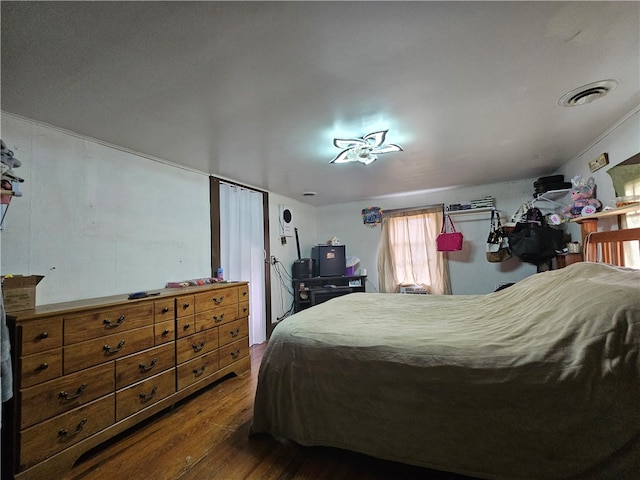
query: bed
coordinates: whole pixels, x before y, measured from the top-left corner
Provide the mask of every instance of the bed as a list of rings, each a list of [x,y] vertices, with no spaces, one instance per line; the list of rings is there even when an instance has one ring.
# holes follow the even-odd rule
[[[488,479],[637,479],[640,471],[640,270],[584,261],[561,269],[533,275],[505,289],[486,295],[445,296],[355,293],[337,298],[298,313],[279,324],[271,336],[260,367],[251,434],[266,433],[301,444],[338,447],[385,459]],[[595,234],[589,243],[599,242]]]

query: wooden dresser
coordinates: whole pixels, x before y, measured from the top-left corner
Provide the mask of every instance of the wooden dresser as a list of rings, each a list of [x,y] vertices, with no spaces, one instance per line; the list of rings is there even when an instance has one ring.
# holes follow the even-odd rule
[[[14,397],[3,423],[3,439],[11,445],[11,475],[16,479],[58,478],[71,468],[81,455],[117,434],[231,373],[240,374],[250,369],[248,329],[249,299],[247,282],[239,282],[178,289],[163,289],[144,299],[130,300],[124,295],[42,306],[32,310],[7,315],[11,332],[14,374]]]

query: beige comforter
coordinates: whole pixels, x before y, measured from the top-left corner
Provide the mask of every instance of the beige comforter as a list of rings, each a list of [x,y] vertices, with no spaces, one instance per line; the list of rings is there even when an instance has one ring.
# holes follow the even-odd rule
[[[505,290],[486,295],[444,296],[356,293],[337,298],[289,317],[275,328],[263,358],[256,395],[252,433],[265,432],[303,444],[340,447],[383,458],[490,479],[502,479],[617,478],[633,479],[633,463],[640,460],[640,272],[591,263],[577,263],[564,269],[534,275]]]

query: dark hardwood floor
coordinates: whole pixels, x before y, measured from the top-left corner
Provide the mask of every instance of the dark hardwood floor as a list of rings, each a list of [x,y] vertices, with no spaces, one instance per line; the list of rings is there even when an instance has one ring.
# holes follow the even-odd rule
[[[420,479],[435,480],[473,480],[468,477],[385,461],[338,449],[319,447],[304,447],[291,442],[280,442],[268,435],[248,436],[259,367],[265,345],[252,346],[252,372],[241,377],[229,377],[185,400],[84,455],[65,479],[70,480],[137,480],[141,479],[164,480],[176,479],[187,480],[285,479],[352,480]]]

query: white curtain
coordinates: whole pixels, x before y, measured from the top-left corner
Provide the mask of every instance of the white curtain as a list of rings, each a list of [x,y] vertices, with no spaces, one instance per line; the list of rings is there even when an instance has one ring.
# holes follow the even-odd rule
[[[220,252],[224,278],[228,280],[249,281],[250,310],[249,321],[249,339],[250,345],[266,342],[265,302],[264,297],[265,288],[264,267],[263,201],[261,193],[220,182]]]
[[[451,294],[451,287],[447,260],[442,252],[436,251],[436,238],[440,230],[443,219],[442,208],[428,208],[418,211],[399,211],[391,214],[387,213],[383,214],[382,233],[378,256],[379,292],[398,293],[402,285],[419,285],[432,294]]]

